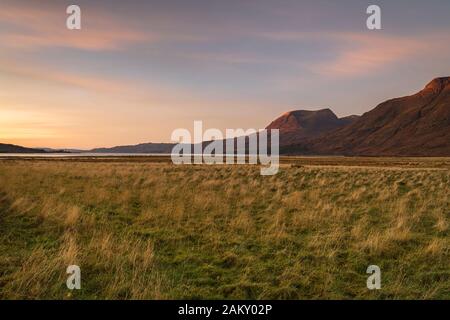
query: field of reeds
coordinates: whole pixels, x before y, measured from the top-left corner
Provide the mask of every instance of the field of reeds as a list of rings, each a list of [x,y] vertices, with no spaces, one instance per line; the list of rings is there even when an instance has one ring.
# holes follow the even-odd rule
[[[0,159],[0,299],[262,299],[450,299],[450,159],[406,159],[402,160],[376,159],[295,159],[285,160],[276,176],[261,176],[258,166],[218,166],[196,165],[175,166],[165,161],[141,161]],[[382,289],[370,291],[366,286],[368,265],[378,265],[381,269]],[[81,290],[68,290],[66,267],[75,264],[81,267]]]

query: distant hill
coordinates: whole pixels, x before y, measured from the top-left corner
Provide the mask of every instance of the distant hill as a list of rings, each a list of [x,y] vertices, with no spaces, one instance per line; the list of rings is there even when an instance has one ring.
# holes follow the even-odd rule
[[[28,148],[16,145],[10,144],[4,144],[0,143],[0,153],[46,153],[46,151],[42,149],[38,149]]]
[[[99,153],[171,153],[172,149],[175,144],[169,143],[141,143],[143,144],[133,145],[117,146],[109,148],[96,148],[86,152]]]
[[[351,123],[359,117],[357,115],[339,119],[329,108],[317,111],[312,111],[300,110],[288,112],[284,114],[269,125],[266,129],[280,129],[280,145],[287,145],[301,141],[305,138],[313,137]],[[87,151],[93,153],[166,153],[171,153],[175,144],[171,143],[142,143],[144,144],[133,145],[117,146],[109,148],[97,148]],[[225,145],[227,140],[223,140],[223,149],[225,153],[226,147]],[[208,142],[203,142],[203,148],[210,143]],[[248,148],[248,138],[246,138],[245,146]],[[191,152],[194,152],[192,144],[191,146]],[[244,153],[244,150],[239,150],[239,153]]]
[[[296,144],[292,144],[283,149],[284,153],[303,154],[330,155],[402,156],[450,156],[450,77],[435,78],[419,92],[410,96],[392,99],[382,103],[372,110],[366,113],[350,125],[344,127],[325,134],[318,138],[312,139]]]
[[[298,110],[287,112],[282,115],[267,126],[266,129],[280,129],[280,145],[291,145],[305,140],[305,138],[313,138],[318,137],[323,134],[345,126],[350,124],[357,120],[360,116],[351,116],[343,118],[338,118],[329,108],[316,111]]]

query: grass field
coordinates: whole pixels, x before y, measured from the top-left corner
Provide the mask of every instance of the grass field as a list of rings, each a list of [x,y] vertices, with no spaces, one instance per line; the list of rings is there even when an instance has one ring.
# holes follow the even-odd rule
[[[174,166],[164,159],[0,159],[0,298],[91,299],[175,299],[179,298],[272,299],[450,299],[450,159],[302,158],[284,158],[278,175],[261,177],[258,166]],[[70,291],[66,286],[66,267],[73,264],[81,266],[82,289]],[[379,265],[382,273],[382,290],[368,290],[366,269],[371,264]]]

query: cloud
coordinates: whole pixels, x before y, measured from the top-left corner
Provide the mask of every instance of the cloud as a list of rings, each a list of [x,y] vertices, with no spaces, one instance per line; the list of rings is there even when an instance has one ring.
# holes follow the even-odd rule
[[[327,57],[319,62],[310,62],[308,68],[311,72],[320,75],[339,77],[348,77],[365,75],[414,58],[433,56],[444,56],[449,54],[450,34],[439,31],[416,35],[413,37],[409,36],[388,34],[381,31],[371,32],[295,32],[290,31],[286,32],[270,32],[260,33],[259,36],[270,41],[278,41],[296,43],[305,43],[312,41],[318,43],[323,42],[328,49]]]
[[[53,70],[50,66],[42,67],[23,63],[19,64],[9,61],[8,62],[2,61],[0,64],[0,70],[2,73],[16,76],[27,79],[36,80],[42,83],[42,81],[49,82],[54,84],[88,90],[95,92],[112,93],[120,93],[131,89],[134,87],[128,85],[123,81],[118,81],[97,76],[77,74],[58,70]]]
[[[310,69],[321,74],[326,74],[334,76],[356,76],[373,72],[394,63],[398,62],[416,55],[420,53],[424,53],[431,49],[420,39],[413,39],[405,37],[393,36],[381,36],[365,34],[343,34],[335,36],[340,40],[340,45],[336,49],[337,53],[332,61],[327,61],[317,65],[313,65]]]
[[[4,29],[0,34],[0,46],[21,49],[36,49],[48,47],[63,47],[94,51],[101,50],[119,50],[131,44],[152,42],[158,39],[157,35],[124,25],[119,20],[93,9],[82,11],[82,30],[68,30],[65,25],[66,14],[63,5],[61,8],[55,7],[29,6],[10,4],[0,10],[0,23]]]
[[[430,32],[425,34],[418,34],[413,37],[409,36],[365,33],[345,33],[335,36],[340,40],[341,44],[336,49],[337,52],[334,60],[311,66],[312,70],[320,74],[330,75],[336,77],[348,77],[366,75],[375,72],[380,72],[402,63],[411,63],[432,57],[436,59],[448,56],[449,52],[450,35],[448,33],[434,32]]]

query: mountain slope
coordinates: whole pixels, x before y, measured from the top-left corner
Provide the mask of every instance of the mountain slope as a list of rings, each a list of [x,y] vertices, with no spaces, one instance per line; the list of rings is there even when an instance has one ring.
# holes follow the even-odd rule
[[[322,110],[315,111],[299,110],[287,112],[282,115],[267,126],[266,129],[280,129],[280,145],[288,145],[298,143],[305,140],[307,138],[315,138],[327,132],[329,132],[347,125],[355,121],[359,116],[351,116],[343,118],[339,118],[329,109],[320,109]]]
[[[380,104],[374,109],[366,113],[353,123],[347,126],[324,135],[316,139],[310,139],[306,142],[290,146],[283,151],[291,153],[334,155],[398,156],[450,156],[450,77],[435,78],[421,91],[413,95],[389,100]]]
[[[38,149],[28,148],[16,145],[10,144],[4,144],[0,143],[0,153],[47,153],[43,150],[42,149]]]
[[[99,148],[93,149],[87,152],[100,153],[171,153],[172,149],[175,144],[167,143],[142,143],[144,144],[133,145],[119,146],[108,148]]]

